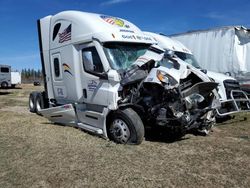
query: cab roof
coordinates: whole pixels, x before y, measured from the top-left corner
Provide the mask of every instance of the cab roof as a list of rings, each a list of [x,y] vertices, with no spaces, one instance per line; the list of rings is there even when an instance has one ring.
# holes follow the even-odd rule
[[[62,34],[70,25],[71,38],[71,42],[76,43],[89,40],[96,37],[99,41],[104,42],[112,41],[125,42],[150,43],[155,43],[154,38],[144,35],[142,31],[136,26],[130,22],[121,18],[105,15],[85,12],[77,11],[64,11],[52,16],[51,15],[51,20],[50,24],[52,29],[57,25],[61,23],[61,28],[57,31]],[[51,36],[53,33],[51,31]]]
[[[192,52],[185,46],[180,42],[174,39],[173,39],[161,34],[158,34],[150,32],[144,32],[144,34],[146,34],[154,38],[158,43],[158,45],[165,49],[167,49],[175,51],[182,52],[190,54],[192,54]]]

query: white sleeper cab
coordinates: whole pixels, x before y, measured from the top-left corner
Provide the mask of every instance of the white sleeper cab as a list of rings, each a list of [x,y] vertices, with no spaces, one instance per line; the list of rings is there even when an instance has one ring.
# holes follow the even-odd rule
[[[140,144],[144,137],[146,127],[161,127],[179,137],[192,130],[206,135],[214,124],[214,112],[220,105],[216,88],[218,83],[211,82],[207,75],[194,68],[190,67],[179,58],[172,56],[171,51],[166,51],[157,45],[153,38],[144,34],[140,29],[133,24],[123,19],[110,16],[76,11],[65,11],[52,16],[48,16],[38,20],[38,28],[41,57],[44,79],[44,92],[31,92],[29,100],[30,111],[41,115],[56,123],[75,126],[112,140],[118,143],[129,144]]]

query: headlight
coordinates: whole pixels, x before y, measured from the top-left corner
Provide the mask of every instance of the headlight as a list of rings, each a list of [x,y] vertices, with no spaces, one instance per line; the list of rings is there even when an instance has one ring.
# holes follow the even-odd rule
[[[174,86],[179,83],[172,77],[172,76],[165,72],[161,70],[157,70],[157,76],[158,80],[162,82],[162,83],[166,83],[167,85]]]
[[[157,77],[160,81],[164,83],[168,83],[169,81],[168,76],[167,78],[167,73],[163,71],[157,70]]]

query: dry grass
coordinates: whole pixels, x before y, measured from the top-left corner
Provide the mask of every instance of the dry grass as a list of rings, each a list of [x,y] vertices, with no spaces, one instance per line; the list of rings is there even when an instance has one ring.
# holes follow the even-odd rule
[[[190,135],[186,135],[183,140],[170,143],[155,140],[149,141],[144,141],[141,145],[137,146],[118,145],[71,127],[58,126],[52,124],[42,117],[29,113],[27,107],[28,95],[31,90],[42,89],[39,87],[34,87],[30,85],[25,85],[22,89],[6,90],[8,91],[0,90],[0,187],[249,187],[250,183],[250,120],[244,120],[244,116],[250,118],[250,115],[243,114],[229,121],[214,128],[214,132],[209,137],[203,137]]]

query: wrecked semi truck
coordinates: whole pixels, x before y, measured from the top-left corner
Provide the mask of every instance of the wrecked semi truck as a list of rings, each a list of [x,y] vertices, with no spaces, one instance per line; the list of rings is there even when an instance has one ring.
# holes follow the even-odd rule
[[[150,32],[143,32],[152,37],[157,41],[159,46],[166,50],[170,50],[174,51],[175,55],[187,63],[204,72],[205,72],[210,79],[218,84],[218,88],[219,98],[221,103],[221,107],[217,110],[218,118],[220,118],[232,114],[240,112],[246,112],[250,111],[250,101],[246,93],[242,91],[238,82],[235,78],[221,73],[210,71],[203,69],[192,53],[185,45],[178,41],[173,38],[170,38],[162,34],[158,34]]]
[[[140,144],[144,137],[144,129],[146,125],[165,127],[181,136],[191,129],[208,132],[214,122],[213,112],[220,104],[217,98],[216,83],[210,81],[206,75],[188,66],[180,59],[173,57],[158,46],[152,37],[144,35],[142,31],[133,24],[123,19],[110,16],[74,11],[65,11],[52,16],[48,16],[38,20],[39,39],[42,65],[44,77],[44,92],[31,92],[29,99],[29,107],[31,112],[37,113],[56,123],[75,126],[112,140],[118,143],[129,144]]]

